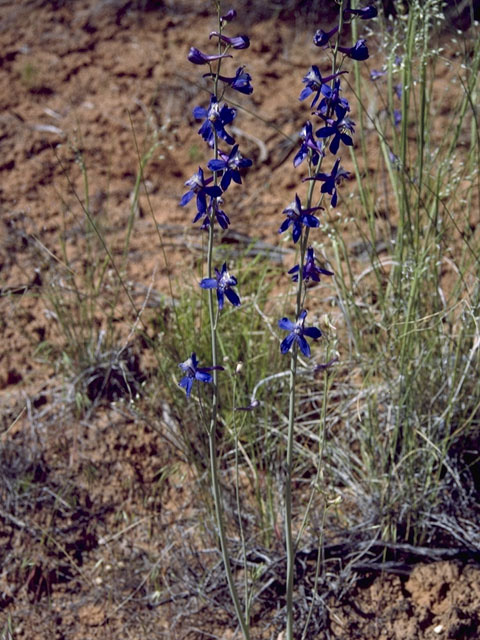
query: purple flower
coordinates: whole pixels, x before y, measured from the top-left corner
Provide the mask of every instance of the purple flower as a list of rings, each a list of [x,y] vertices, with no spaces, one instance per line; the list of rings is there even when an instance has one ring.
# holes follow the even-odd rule
[[[212,382],[212,377],[209,372],[213,370],[223,370],[223,367],[219,366],[202,368],[198,367],[198,360],[194,351],[187,360],[179,364],[180,368],[187,374],[179,381],[179,386],[185,388],[187,397],[189,397],[191,392],[194,380],[198,380],[205,383],[209,383]]]
[[[285,232],[291,225],[293,226],[292,237],[294,243],[297,242],[301,235],[303,226],[307,226],[311,228],[319,226],[319,220],[311,213],[324,207],[314,207],[303,210],[298,196],[296,193],[295,200],[282,212],[288,215],[280,227],[279,233]]]
[[[207,209],[204,213],[198,212],[197,213],[193,221],[194,224],[203,217],[203,221],[201,227],[202,230],[205,230],[209,228],[212,212],[214,210],[214,214],[217,221],[223,229],[227,229],[230,223],[229,219],[225,212],[219,208],[219,203],[223,200],[220,198],[210,198],[210,202]]]
[[[317,30],[313,37],[313,41],[316,46],[321,47],[327,45],[330,38],[337,32],[339,27],[337,26],[330,31],[326,32],[321,29]]]
[[[339,46],[338,50],[343,53],[348,57],[354,60],[359,61],[363,61],[369,58],[369,54],[365,39],[361,39],[352,47],[343,47]]]
[[[333,155],[336,155],[339,147],[340,141],[349,146],[353,146],[353,142],[350,133],[353,133],[355,124],[350,118],[346,117],[346,110],[337,106],[336,114],[337,116],[337,120],[327,119],[327,126],[323,127],[316,132],[316,135],[321,138],[333,137],[328,148]]]
[[[343,14],[346,19],[349,15],[358,16],[359,18],[364,20],[373,18],[377,16],[378,12],[375,6],[371,5],[360,9],[345,9]]]
[[[224,296],[226,296],[233,306],[240,306],[240,299],[236,293],[230,288],[237,285],[237,280],[234,276],[230,275],[227,269],[226,263],[224,263],[221,272],[215,267],[216,277],[214,278],[204,278],[200,283],[200,287],[207,289],[217,289],[217,297],[219,309],[223,309],[224,301]]]
[[[238,35],[234,37],[228,37],[218,32],[214,31],[210,33],[209,38],[210,39],[215,36],[219,38],[222,42],[236,49],[247,49],[250,45],[250,41],[247,35]]]
[[[313,248],[309,247],[307,250],[307,254],[302,272],[302,278],[305,283],[311,280],[318,283],[320,280],[320,275],[334,276],[334,273],[322,267],[317,266],[318,261],[315,256]],[[292,275],[292,281],[296,282],[298,281],[299,265],[296,265],[287,272]]]
[[[386,74],[388,72],[384,69],[380,70],[372,69],[370,73],[370,78],[374,81]]]
[[[205,180],[203,170],[199,167],[198,172],[185,182],[185,186],[191,187],[182,197],[180,202],[180,206],[184,206],[189,203],[195,194],[197,198],[197,215],[204,215],[207,209],[206,198],[207,195],[213,198],[219,197],[222,192],[219,186],[206,186],[213,180],[213,176],[206,179]]]
[[[400,110],[396,109],[394,109],[393,112],[394,119],[394,123],[395,127],[398,127],[402,120],[402,114]]]
[[[234,138],[226,131],[224,127],[232,122],[236,116],[236,109],[228,108],[226,104],[221,105],[215,96],[211,95],[210,105],[208,109],[198,106],[193,109],[193,114],[196,119],[206,118],[198,132],[210,147],[214,147],[215,133],[228,144],[235,144]]]
[[[232,180],[238,184],[241,184],[241,177],[239,169],[251,166],[252,162],[249,158],[244,158],[238,150],[238,144],[236,144],[228,155],[220,151],[221,159],[213,159],[208,162],[207,167],[213,172],[218,172],[223,171],[223,175],[221,181],[221,187],[224,192],[227,188]]]
[[[311,151],[311,161],[313,165],[317,165],[319,160],[320,156],[324,156],[323,143],[316,141],[313,135],[312,125],[308,120],[300,134],[300,136],[303,141],[299,150],[295,156],[293,162],[295,168],[301,164],[307,156],[310,149]]]
[[[235,19],[237,15],[237,14],[236,10],[232,9],[231,9],[223,16],[221,16],[221,19],[222,23],[225,22],[229,22]]]
[[[326,87],[328,82],[340,75],[348,72],[344,71],[341,71],[335,74],[322,78],[319,69],[316,65],[313,65],[301,81],[307,85],[302,91],[298,99],[302,101],[307,98],[313,93],[316,93],[310,107],[313,108],[320,97],[321,93],[325,93],[323,87]]]
[[[310,347],[304,336],[305,336],[315,339],[321,338],[322,333],[318,328],[314,327],[305,328],[304,324],[307,313],[307,310],[302,310],[296,322],[294,323],[285,317],[278,321],[279,328],[290,332],[284,340],[282,341],[280,349],[282,354],[286,354],[290,349],[294,343],[297,343],[300,349],[305,357],[310,357],[311,354]]]
[[[188,54],[188,60],[194,64],[201,65],[208,64],[213,61],[227,57],[233,57],[229,54],[224,54],[208,55],[202,52],[198,49],[194,47],[191,47]]]
[[[251,83],[251,77],[249,73],[243,71],[244,67],[239,67],[236,72],[236,75],[232,77],[228,77],[219,75],[218,78],[223,82],[229,85],[233,89],[242,93],[246,94],[250,94],[253,92],[253,88],[250,83]],[[215,77],[215,74],[211,73],[207,73],[202,77]]]
[[[314,180],[323,181],[324,183],[321,188],[321,193],[327,193],[331,195],[331,206],[335,207],[337,203],[337,192],[336,185],[340,183],[342,179],[348,177],[349,173],[339,166],[340,159],[337,159],[330,174],[319,173],[313,177],[303,179],[306,180]]]
[[[335,80],[333,88],[328,85],[323,85],[322,89],[322,93],[324,96],[320,102],[318,108],[315,113],[322,117],[330,117],[333,113],[337,113],[341,109],[341,113],[350,111],[350,106],[347,99],[340,97],[340,79]]]

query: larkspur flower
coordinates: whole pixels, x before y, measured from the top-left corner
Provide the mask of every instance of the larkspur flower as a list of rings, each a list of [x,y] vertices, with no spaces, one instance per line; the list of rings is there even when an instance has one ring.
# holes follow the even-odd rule
[[[235,139],[225,130],[225,126],[231,124],[236,116],[236,109],[230,108],[225,104],[221,105],[215,96],[211,95],[210,105],[208,109],[198,106],[193,109],[193,114],[196,119],[206,118],[198,132],[211,148],[214,146],[215,133],[228,144],[234,145]]]
[[[232,9],[230,9],[225,15],[221,16],[220,20],[221,20],[222,23],[226,22],[230,22],[236,18],[237,14],[236,10]]]
[[[373,69],[372,69],[370,73],[370,78],[374,81],[383,76],[387,73],[386,69],[379,70]]]
[[[378,11],[375,6],[370,5],[360,9],[345,9],[343,13],[344,17],[347,18],[350,16],[357,16],[361,19],[365,20],[373,18],[378,15]]]
[[[208,55],[204,53],[195,47],[191,47],[187,56],[188,60],[194,64],[199,65],[203,65],[208,64],[213,61],[228,57],[233,57],[229,54],[224,54]]]
[[[237,279],[228,272],[226,263],[224,263],[220,272],[215,267],[216,278],[204,278],[200,283],[200,287],[207,289],[216,289],[219,309],[222,310],[224,303],[224,296],[226,296],[233,306],[240,306],[240,298],[232,288],[237,285]]]
[[[337,120],[326,118],[327,125],[319,129],[316,133],[317,137],[324,138],[332,137],[329,147],[330,152],[334,155],[336,155],[339,148],[340,142],[348,146],[353,146],[353,141],[350,134],[354,132],[355,123],[350,118],[346,116],[346,110],[340,107],[337,107],[336,112]]]
[[[209,36],[209,40],[213,37],[218,37],[219,40],[235,49],[247,49],[250,45],[250,41],[247,35],[239,35],[232,37],[228,37],[216,31],[212,31]]]
[[[229,77],[219,75],[218,79],[228,85],[233,89],[241,93],[249,95],[253,92],[253,88],[251,84],[251,78],[250,74],[244,71],[244,67],[239,67],[236,72],[235,76]],[[212,73],[208,73],[203,75],[203,77],[210,77],[215,78],[216,74]]]
[[[209,196],[213,198],[219,197],[222,192],[219,186],[208,186],[213,179],[212,177],[205,179],[203,170],[199,167],[198,172],[193,175],[190,179],[185,182],[185,186],[191,187],[182,197],[180,202],[180,206],[184,206],[189,203],[192,198],[196,195],[197,203],[197,215],[203,215],[206,213],[207,209],[206,197]]]
[[[324,97],[321,100],[315,113],[321,117],[330,117],[333,113],[337,113],[341,109],[341,113],[350,111],[350,106],[348,100],[340,96],[341,87],[340,86],[340,79],[335,80],[333,88],[328,85],[324,85],[322,88],[322,93]]]
[[[320,275],[333,276],[334,273],[320,266],[318,266],[319,262],[315,255],[313,247],[309,247],[307,250],[307,254],[305,260],[302,271],[302,280],[305,282],[311,281],[316,282],[320,282]],[[292,275],[292,281],[297,282],[300,268],[298,264],[287,272]]]
[[[324,91],[323,87],[326,87],[328,82],[347,71],[343,71],[324,77],[322,77],[318,67],[313,65],[301,81],[306,84],[299,97],[299,100],[302,101],[309,97],[310,95],[315,94],[310,108],[314,108],[315,105]]]
[[[369,55],[368,48],[364,39],[359,39],[354,46],[350,47],[343,47],[339,46],[338,50],[343,53],[348,57],[354,60],[359,61],[363,61],[368,59]]]
[[[309,150],[311,150],[311,161],[313,165],[317,165],[320,157],[325,155],[323,148],[323,143],[314,139],[312,125],[309,121],[307,121],[300,134],[302,141],[301,147],[295,156],[293,162],[295,168],[299,166],[304,161],[308,154]]]
[[[313,212],[323,208],[324,207],[314,207],[303,210],[298,196],[296,193],[295,200],[282,212],[288,215],[280,227],[279,233],[285,232],[291,225],[293,226],[292,235],[293,242],[296,243],[300,238],[303,226],[307,226],[311,228],[319,226],[319,220],[311,213]]]
[[[189,397],[191,392],[194,381],[197,380],[206,383],[212,382],[212,377],[209,372],[213,370],[223,370],[223,367],[219,366],[211,367],[198,367],[198,362],[195,351],[187,360],[179,364],[180,367],[186,374],[178,384],[183,388],[185,388],[187,397]]]
[[[327,45],[331,37],[338,32],[338,25],[331,30],[327,32],[321,29],[316,31],[313,37],[313,42],[316,46],[321,47]]]
[[[278,325],[280,329],[288,331],[290,332],[282,342],[280,348],[282,354],[286,354],[291,348],[294,343],[297,343],[301,351],[305,357],[310,357],[311,353],[309,344],[305,338],[305,336],[315,339],[321,338],[322,333],[319,328],[313,327],[306,328],[304,325],[307,312],[306,310],[302,310],[296,322],[291,321],[285,317],[278,321]]]
[[[221,183],[222,190],[225,191],[229,187],[231,180],[241,185],[241,177],[239,169],[248,167],[252,165],[252,161],[248,158],[244,158],[238,149],[238,143],[231,150],[230,154],[228,155],[220,151],[220,158],[210,160],[207,165],[212,172],[223,172]]]
[[[203,231],[209,228],[211,217],[213,212],[216,219],[219,224],[223,229],[227,229],[230,223],[230,221],[227,215],[224,211],[219,208],[219,205],[222,201],[222,199],[217,197],[218,198],[210,198],[210,202],[205,212],[204,213],[198,212],[192,222],[195,223],[203,217],[201,228]]]
[[[319,173],[312,177],[305,178],[304,180],[312,180],[323,181],[324,183],[321,188],[321,193],[327,193],[331,195],[331,206],[336,208],[337,200],[337,191],[336,186],[341,182],[343,178],[347,178],[350,174],[341,167],[339,165],[341,159],[337,159],[330,174]]]

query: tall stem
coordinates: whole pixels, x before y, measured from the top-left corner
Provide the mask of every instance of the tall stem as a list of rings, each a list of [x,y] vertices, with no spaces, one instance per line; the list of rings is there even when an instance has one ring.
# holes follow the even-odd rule
[[[210,466],[212,488],[215,510],[217,529],[227,582],[238,622],[245,640],[249,640],[249,630],[241,606],[231,569],[223,512],[223,500],[218,471],[217,450],[216,442],[217,410],[219,403],[218,374],[216,367],[218,366],[217,335],[218,314],[215,310],[215,298],[213,289],[208,289],[208,305],[211,340],[211,355],[213,371],[213,392],[210,423],[208,431]],[[207,260],[207,271],[209,279],[213,277],[213,263],[214,229],[216,217],[216,201],[213,201],[211,210],[208,233]],[[214,93],[218,100],[218,77],[220,73],[220,59],[214,79]],[[214,143],[214,155],[217,160],[219,155],[217,134],[215,132]],[[217,5],[219,31],[221,34],[222,24],[220,18],[220,1]],[[218,176],[214,172],[214,185],[218,185]],[[219,37],[219,52],[220,54],[221,41]]]

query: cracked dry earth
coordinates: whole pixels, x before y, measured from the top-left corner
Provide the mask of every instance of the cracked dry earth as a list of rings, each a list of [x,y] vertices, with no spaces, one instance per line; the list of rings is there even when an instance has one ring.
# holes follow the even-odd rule
[[[0,353],[1,461],[0,500],[0,637],[30,640],[80,640],[132,638],[233,638],[234,621],[209,607],[209,600],[171,598],[157,607],[154,595],[171,581],[171,566],[192,561],[183,556],[190,536],[194,545],[199,516],[190,486],[194,476],[183,459],[174,460],[157,425],[111,405],[101,407],[87,418],[76,415],[53,355],[63,337],[53,318],[46,294],[53,282],[61,286],[63,264],[81,270],[89,260],[84,218],[79,201],[86,197],[82,162],[88,173],[90,208],[114,256],[120,259],[138,171],[138,154],[150,153],[130,244],[127,269],[131,295],[139,306],[152,285],[148,306],[155,309],[157,297],[169,295],[168,276],[177,274],[177,265],[193,266],[201,248],[201,234],[190,226],[190,215],[177,206],[185,182],[205,158],[190,111],[199,102],[196,78],[185,57],[191,43],[205,49],[213,23],[208,2],[160,2],[0,0],[0,203],[0,266],[2,346]],[[480,638],[480,571],[478,565],[460,561],[417,564],[404,573],[364,575],[345,598],[328,602],[330,632],[318,638],[402,640]],[[312,29],[298,18],[275,19],[266,9],[257,11],[255,19],[237,27],[249,33],[252,45],[242,58],[255,82],[254,96],[236,98],[290,135],[300,129],[309,109],[297,100],[306,65],[305,54],[317,55],[310,43]],[[299,178],[292,172],[289,143],[274,129],[244,113],[236,131],[256,167],[238,200],[238,242],[254,233],[266,243],[277,243],[278,215],[291,199]],[[253,638],[280,638],[278,630],[258,622]],[[149,207],[163,233],[168,265],[162,259]],[[129,327],[125,309],[114,320]],[[162,483],[162,469],[170,465],[169,479]]]

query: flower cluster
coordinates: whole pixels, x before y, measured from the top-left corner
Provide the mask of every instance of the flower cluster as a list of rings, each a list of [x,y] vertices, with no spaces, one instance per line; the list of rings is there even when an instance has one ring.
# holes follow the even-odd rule
[[[226,25],[235,19],[237,13],[232,10],[219,17],[219,30],[210,32],[209,39],[216,41],[217,53],[208,54],[193,46],[189,50],[187,58],[192,64],[208,67],[208,72],[202,76],[214,83],[208,106],[196,106],[193,110],[193,115],[196,120],[201,122],[198,132],[215,156],[207,162],[206,168],[199,167],[197,172],[184,183],[188,189],[183,195],[179,204],[184,207],[194,200],[196,204],[196,212],[192,223],[201,222],[201,229],[209,230],[209,249],[210,253],[213,228],[217,224],[223,229],[228,229],[231,220],[223,209],[224,195],[233,183],[242,184],[242,171],[252,165],[252,161],[243,156],[229,127],[237,116],[237,109],[228,106],[223,100],[225,91],[231,90],[248,95],[253,92],[250,75],[242,65],[238,67],[232,76],[220,73],[222,63],[228,64],[228,59],[233,58],[231,50],[243,50],[250,46],[249,38],[242,34],[231,36],[226,35],[223,30]],[[230,274],[225,262],[220,270],[209,267],[210,273],[198,283],[202,289],[215,290],[219,312],[223,310],[225,298],[235,307],[240,306],[240,299],[234,288],[237,284],[237,278]],[[179,366],[187,373],[180,382],[189,397],[194,380],[205,382],[212,382],[213,378],[208,372],[222,367],[198,368],[195,352],[190,358]]]
[[[295,169],[307,160],[310,177],[303,179],[310,184],[304,209],[299,196],[295,194],[295,200],[282,212],[287,216],[279,228],[279,234],[291,228],[293,243],[299,243],[301,260],[288,272],[298,287],[297,304],[297,319],[293,322],[287,318],[282,318],[278,323],[279,328],[290,332],[281,343],[281,352],[285,354],[293,347],[298,347],[305,357],[309,357],[311,352],[306,337],[316,339],[321,336],[320,330],[315,327],[306,328],[304,324],[307,311],[300,307],[300,302],[305,300],[307,283],[320,281],[320,275],[333,276],[332,272],[320,265],[311,245],[307,249],[309,230],[320,226],[319,220],[314,214],[321,206],[311,207],[314,186],[317,182],[321,183],[320,194],[330,195],[330,206],[336,207],[338,199],[338,186],[350,174],[340,166],[340,158],[336,157],[331,172],[322,171],[321,166],[328,151],[335,157],[342,146],[352,146],[355,124],[350,115],[349,101],[341,95],[342,75],[348,72],[341,69],[345,57],[361,62],[369,57],[368,48],[364,39],[360,39],[351,47],[342,46],[339,41],[339,24],[328,31],[317,30],[313,39],[315,46],[332,49],[335,62],[333,72],[323,77],[318,65],[312,65],[303,78],[304,87],[299,96],[300,101],[311,99],[310,107],[322,123],[315,132],[312,122],[307,121],[300,134],[301,145],[293,160]],[[366,20],[377,16],[377,11],[373,5],[358,9],[345,8],[342,17],[345,22],[355,18]],[[337,64],[337,53],[343,54],[343,59]]]

